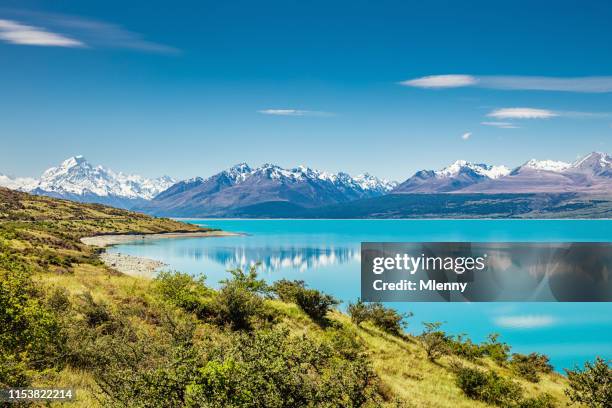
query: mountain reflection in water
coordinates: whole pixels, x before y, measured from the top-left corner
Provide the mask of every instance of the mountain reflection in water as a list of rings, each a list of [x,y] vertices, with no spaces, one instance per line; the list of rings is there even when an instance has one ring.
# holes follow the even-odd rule
[[[273,247],[204,247],[196,248],[191,247],[178,249],[178,255],[196,260],[208,259],[223,265],[228,269],[242,268],[259,263],[262,271],[274,271],[284,268],[291,268],[303,272],[307,270],[327,266],[346,263],[350,261],[360,261],[360,252],[358,248],[339,247],[289,247],[285,248]]]

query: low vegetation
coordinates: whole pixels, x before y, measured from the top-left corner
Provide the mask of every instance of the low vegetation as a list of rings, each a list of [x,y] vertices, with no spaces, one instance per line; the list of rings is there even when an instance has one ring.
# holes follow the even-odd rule
[[[153,280],[124,276],[100,263],[97,250],[80,243],[80,237],[114,232],[137,233],[189,230],[198,228],[170,220],[158,219],[96,205],[88,205],[0,190],[0,388],[11,386],[70,387],[77,388],[75,407],[402,407],[475,407],[498,406],[545,408],[575,402],[594,407],[610,406],[610,363],[599,360],[581,370],[568,371],[568,378],[552,372],[545,355],[510,355],[510,347],[494,335],[482,344],[446,334],[439,323],[428,323],[420,336],[405,335],[406,317],[377,303],[357,302],[348,306],[348,316],[336,310],[337,300],[298,281],[279,281],[269,287],[257,275],[257,268],[231,271],[218,290],[211,289],[204,278],[197,278],[178,272],[163,272]],[[539,382],[531,381],[534,370]]]
[[[413,316],[411,313],[399,313],[393,309],[387,308],[379,302],[365,303],[358,299],[356,303],[347,305],[347,311],[353,323],[359,326],[363,322],[369,322],[383,331],[393,335],[400,336],[408,325],[407,319]]]

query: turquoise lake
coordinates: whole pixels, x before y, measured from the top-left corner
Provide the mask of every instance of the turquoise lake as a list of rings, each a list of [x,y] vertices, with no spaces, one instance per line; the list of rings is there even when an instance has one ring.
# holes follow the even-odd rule
[[[524,242],[528,241],[583,242],[612,242],[612,221],[604,220],[199,220],[191,219],[187,222],[246,234],[241,236],[209,238],[166,239],[120,245],[109,250],[163,261],[172,269],[196,275],[206,274],[208,284],[215,287],[220,280],[228,276],[226,270],[261,261],[260,275],[270,282],[283,278],[304,280],[309,286],[331,294],[345,303],[356,300],[360,292],[360,242],[365,241],[428,242],[437,241]],[[489,333],[501,333],[501,340],[512,345],[512,351],[524,353],[536,351],[549,355],[557,370],[580,364],[598,355],[608,359],[612,357],[612,303],[394,303],[389,305],[401,311],[410,311],[415,314],[409,321],[408,332],[419,333],[422,329],[422,322],[442,321],[446,331],[452,334],[466,334],[475,341],[483,341]]]

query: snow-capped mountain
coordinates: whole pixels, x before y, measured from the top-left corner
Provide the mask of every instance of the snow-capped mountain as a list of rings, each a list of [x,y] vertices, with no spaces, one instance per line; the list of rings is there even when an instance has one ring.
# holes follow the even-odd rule
[[[487,180],[493,180],[507,175],[511,172],[506,166],[495,166],[479,163],[473,163],[463,160],[459,160],[440,170],[421,170],[401,184],[392,192],[397,193],[421,193],[450,192]]]
[[[566,170],[571,167],[571,163],[561,161],[549,160],[541,160],[531,159],[519,167],[529,168],[535,170],[549,171],[556,172],[562,172]]]
[[[485,164],[476,164],[460,160],[440,170],[421,170],[398,186],[392,193],[482,193],[486,194],[501,193],[560,193],[565,192],[588,193],[612,193],[612,156],[599,152],[593,152],[572,163],[552,160],[540,160],[532,159],[511,170],[504,166],[493,166]]]
[[[346,173],[329,173],[303,166],[287,169],[268,163],[253,169],[245,163],[241,163],[206,179],[196,178],[177,183],[145,205],[143,210],[157,214],[190,216],[224,214],[229,210],[244,207],[274,203],[285,207],[294,205],[304,209],[323,205],[341,203],[363,198],[373,197],[384,194],[392,190],[396,184],[387,180],[381,180],[369,174],[365,174],[353,177]]]
[[[10,188],[30,192],[36,194],[87,202],[96,202],[126,208],[130,208],[136,205],[140,205],[142,201],[149,200],[175,183],[173,179],[166,176],[154,179],[150,179],[137,175],[132,175],[114,171],[101,166],[92,166],[83,156],[75,156],[67,159],[58,166],[47,169],[38,180],[32,179],[18,179],[0,178],[0,185]]]
[[[61,194],[82,195],[94,195],[102,197],[112,196],[130,199],[142,199],[149,200],[176,182],[167,176],[154,179],[150,179],[137,175],[131,175],[113,171],[102,166],[93,166],[82,156],[75,156],[64,161],[57,167],[53,167],[45,171],[41,177],[35,189],[41,192],[52,192]]]
[[[532,159],[512,170],[510,174],[495,180],[490,180],[461,189],[456,192],[465,193],[564,193],[612,194],[612,157],[605,153],[593,152],[571,163],[551,160],[539,160]]]

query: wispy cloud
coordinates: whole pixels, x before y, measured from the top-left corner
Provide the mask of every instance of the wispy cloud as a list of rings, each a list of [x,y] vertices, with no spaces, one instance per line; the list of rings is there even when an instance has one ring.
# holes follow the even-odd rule
[[[427,76],[400,82],[401,85],[423,88],[452,88],[476,85],[478,81],[475,77],[468,75],[436,75],[432,76]]]
[[[257,111],[262,114],[270,115],[283,116],[317,116],[321,117],[326,116],[333,116],[333,114],[329,112],[317,111],[306,110],[294,109],[265,109]]]
[[[0,19],[0,39],[8,43],[19,45],[41,46],[54,47],[85,47],[84,43],[80,41],[61,34],[55,33],[42,28],[23,24],[16,21],[10,20]]]
[[[558,321],[555,317],[548,315],[516,315],[512,316],[504,316],[496,317],[494,321],[499,326],[508,328],[523,329],[531,329],[547,327],[551,326],[557,323]]]
[[[485,76],[463,75],[438,75],[416,78],[400,82],[400,84],[407,86],[423,88],[447,88],[468,87],[468,86],[492,89],[505,90],[524,90],[547,91],[573,92],[584,93],[603,93],[612,92],[612,76],[563,77],[527,76]]]
[[[472,132],[466,132],[461,136],[462,140],[467,140],[472,136]]]
[[[486,115],[489,117],[500,119],[544,119],[556,117],[560,115],[553,111],[545,109],[532,108],[520,107],[515,108],[505,108],[497,109]]]
[[[520,107],[513,108],[502,108],[494,110],[486,115],[489,117],[499,119],[547,119],[557,117],[561,117],[573,119],[607,119],[612,118],[612,112],[592,112],[570,111],[560,111],[547,109]],[[483,121],[482,125],[502,127],[505,128],[513,128],[518,127],[513,124],[508,122],[494,121]]]
[[[25,45],[39,45],[69,47],[105,48],[128,49],[143,52],[166,54],[177,54],[181,52],[176,48],[144,39],[143,35],[128,30],[116,24],[75,16],[60,14],[46,13],[9,9],[0,9],[3,15],[10,15],[12,19],[0,20],[0,39],[14,44]]]
[[[515,129],[520,127],[510,122],[489,121],[484,121],[479,124],[486,126],[489,126],[506,129]]]

